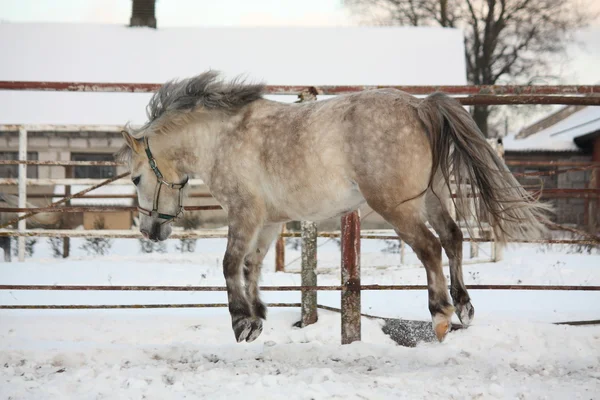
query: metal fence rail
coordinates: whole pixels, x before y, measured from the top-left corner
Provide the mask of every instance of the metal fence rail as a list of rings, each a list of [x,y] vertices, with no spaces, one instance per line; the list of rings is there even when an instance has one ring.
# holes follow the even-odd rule
[[[5,230],[0,230],[0,237],[32,237],[83,238],[119,238],[123,239],[136,238],[142,238],[141,232],[134,230],[84,230],[52,229],[31,229],[23,232],[16,230],[7,229]],[[192,239],[215,238],[227,238],[227,230],[216,230],[206,229],[204,230],[197,230],[175,231],[170,235],[170,239]],[[596,238],[589,238],[585,239],[549,239],[519,240],[509,241],[509,243],[530,244],[551,244],[574,245],[596,245],[600,244],[600,239]],[[398,236],[392,235],[360,234],[360,239],[387,240],[400,240]],[[494,243],[493,238],[473,238],[465,237],[462,242],[471,243]],[[318,232],[316,237],[323,238],[342,238],[343,234],[340,231],[336,232]],[[293,232],[282,233],[280,237],[289,238],[301,238],[301,233]]]
[[[585,95],[600,94],[600,85],[440,85],[436,86],[416,85],[323,85],[319,86],[301,85],[266,85],[265,90],[266,94],[289,95],[298,95],[308,89],[316,90],[315,94],[328,95],[336,95],[373,89],[386,88],[395,88],[416,95],[424,95],[439,91],[455,95],[493,95],[497,96],[514,95]],[[149,93],[157,91],[162,85],[157,83],[112,83],[90,82],[61,82],[27,81],[0,81],[0,90],[47,91],[96,92],[114,92]]]
[[[124,285],[111,285],[107,286],[97,285],[0,285],[0,290],[47,291],[162,291],[166,292],[170,291],[179,292],[220,292],[227,291],[226,286],[146,286]],[[357,290],[366,291],[391,290],[428,290],[428,285],[380,285],[376,284],[364,285],[355,285],[355,283],[349,282],[344,285],[310,286],[264,286],[260,287],[260,291],[339,291],[346,290],[350,287]],[[600,291],[600,286],[584,285],[487,285],[480,284],[476,285],[465,285],[468,290],[517,290],[540,291],[548,290],[565,291]]]

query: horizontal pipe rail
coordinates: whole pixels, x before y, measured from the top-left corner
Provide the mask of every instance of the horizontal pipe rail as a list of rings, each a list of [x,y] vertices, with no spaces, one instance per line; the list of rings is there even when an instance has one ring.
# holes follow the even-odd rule
[[[127,164],[123,162],[111,161],[52,161],[30,160],[0,160],[0,165],[34,165],[57,166],[126,166]]]
[[[136,199],[138,195],[134,194],[89,194],[76,198],[79,199]],[[28,199],[37,198],[41,198],[64,197],[68,195],[65,193],[54,193],[52,194],[28,194],[27,197]],[[187,197],[194,198],[213,198],[212,194],[206,193],[192,193],[187,195]]]
[[[21,235],[25,237],[46,237],[69,238],[109,238],[132,239],[142,238],[141,232],[134,230],[80,230],[58,229],[29,229],[23,232],[16,230],[0,230],[0,237],[17,237]],[[168,237],[172,239],[190,239],[213,238],[227,238],[227,230],[209,229],[199,231],[175,231]]]
[[[123,162],[111,161],[56,161],[34,160],[0,160],[0,165],[18,165],[22,164],[31,165],[73,166],[126,166],[127,164]],[[533,161],[507,160],[505,165],[512,166],[565,167],[600,167],[600,162],[588,161]],[[53,129],[53,125],[49,125],[48,129]],[[77,128],[77,126],[73,126],[73,130]],[[14,125],[18,129],[19,125]]]
[[[0,305],[0,309],[16,310],[27,309],[108,309],[148,309],[171,308],[221,308],[228,307],[228,303],[199,303],[197,304],[140,304],[118,305]],[[290,307],[297,308],[301,307],[301,303],[268,303],[267,307]]]
[[[106,212],[138,211],[137,207],[129,206],[76,206],[68,207],[65,206],[61,207],[28,207],[22,208],[4,207],[0,207],[0,212],[25,212],[34,211],[37,213],[68,213],[91,212],[101,213]],[[203,205],[199,206],[185,206],[183,210],[188,211],[213,210],[220,210],[223,208],[219,205]]]
[[[193,308],[224,308],[229,306],[225,303],[202,303],[198,304],[140,304],[118,305],[0,305],[0,309],[11,310],[39,310],[43,309],[62,310],[85,310],[108,309],[170,309]],[[595,325],[600,324],[600,320],[582,320],[580,321],[568,321],[554,322],[553,325],[567,325],[578,326]],[[279,307],[300,308],[302,303],[268,303],[267,307]],[[317,308],[329,311],[340,313],[342,311],[338,308],[317,304]],[[387,318],[361,313],[361,316],[373,319],[385,319]],[[452,329],[460,329],[463,327],[453,324]]]
[[[26,182],[28,186],[40,186],[63,185],[93,185],[104,182],[106,179],[84,178],[42,178],[38,179],[28,178]],[[18,179],[12,178],[0,178],[0,185],[15,185],[18,183]],[[131,184],[131,180],[127,179],[120,179],[110,182],[111,185],[126,185]],[[194,186],[199,186],[204,185],[204,181],[200,179],[190,179],[187,185]]]
[[[0,132],[5,131],[17,131],[22,128],[23,128],[29,132],[50,132],[54,133],[59,132],[84,132],[119,133],[125,129],[125,125],[98,125],[76,124],[0,124]]]
[[[600,162],[586,161],[533,161],[511,160],[506,160],[505,163],[508,166],[525,166],[552,167],[582,167],[593,166],[600,167]]]
[[[541,199],[596,199],[600,199],[600,191],[593,193],[592,192],[586,193],[587,192],[579,193],[547,193],[543,190],[540,194]]]
[[[92,237],[99,238],[103,237],[110,238],[141,238],[141,232],[132,230],[89,230],[45,229],[32,229],[22,232],[15,230],[0,230],[0,237],[54,237],[87,238]],[[227,230],[208,230],[190,231],[174,231],[169,238],[176,239],[227,238]],[[509,240],[510,243],[535,244],[596,245],[600,244],[600,239],[550,239],[528,240]],[[390,235],[360,234],[361,239],[390,240],[399,240],[398,236]],[[341,237],[340,232],[319,232],[317,237],[326,238],[337,238]],[[492,239],[480,238],[469,238],[467,237],[463,239],[464,242],[487,243],[492,242]],[[283,237],[301,237],[301,233],[287,232],[280,235]]]
[[[600,189],[544,189],[542,190],[528,190],[531,192],[536,194],[540,193],[543,198],[596,198],[600,197]],[[90,194],[85,196],[77,197],[80,199],[137,199],[137,194]],[[54,193],[52,194],[28,194],[27,199],[40,198],[45,199],[55,197],[63,197],[67,195],[64,193]],[[186,195],[187,197],[194,198],[213,198],[212,194],[204,193],[194,193]],[[472,194],[466,197],[472,198]],[[455,194],[453,197],[456,198]]]
[[[220,292],[228,290],[225,286],[152,286],[118,285],[103,286],[93,285],[0,285],[0,290],[43,291],[156,291],[187,292],[191,291],[204,292]],[[600,286],[576,285],[467,285],[467,289],[474,290],[525,290],[538,291],[545,290],[568,291],[600,291]],[[260,291],[339,291],[347,288],[341,285],[330,285],[328,286],[264,286],[260,287]],[[429,288],[425,285],[384,285],[370,284],[352,288],[363,291],[394,290],[426,290]]]
[[[438,91],[456,95],[555,95],[559,94],[578,95],[600,94],[600,85],[483,85],[479,86],[473,85],[400,85],[324,85],[320,86],[300,85],[270,85],[265,87],[265,92],[269,94],[282,95],[297,95],[309,88],[315,89],[319,95],[335,95],[372,89],[387,88],[395,88],[416,95],[426,95]],[[157,83],[110,83],[88,82],[58,82],[36,81],[0,81],[0,90],[52,91],[91,92],[117,92],[148,93],[157,91],[162,85]]]
[[[474,95],[472,96],[455,98],[463,105],[469,106],[472,105],[536,105],[540,104],[549,105],[579,105],[596,106],[600,105],[600,97],[553,96],[525,95],[511,95],[507,96],[485,95]]]
[[[113,161],[57,161],[35,160],[0,160],[0,165],[18,165],[22,164],[31,165],[69,166],[126,166],[127,164],[123,162]],[[504,162],[509,166],[530,166],[553,167],[558,167],[562,166],[567,167],[576,167],[583,166],[600,167],[600,162],[586,161],[531,161],[509,160]],[[50,126],[49,129],[53,129]]]

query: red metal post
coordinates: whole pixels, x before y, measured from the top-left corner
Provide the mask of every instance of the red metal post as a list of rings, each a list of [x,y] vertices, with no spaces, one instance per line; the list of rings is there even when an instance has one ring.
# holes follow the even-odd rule
[[[347,344],[361,340],[361,313],[360,248],[360,217],[358,211],[354,211],[343,216],[341,221],[342,243],[341,253],[342,257],[341,276],[341,283],[343,288],[341,294],[341,338],[342,344]]]

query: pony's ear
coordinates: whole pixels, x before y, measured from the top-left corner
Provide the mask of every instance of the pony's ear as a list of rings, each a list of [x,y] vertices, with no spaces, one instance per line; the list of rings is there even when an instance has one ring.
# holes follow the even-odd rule
[[[127,131],[121,131],[122,134],[125,140],[127,146],[132,149],[135,153],[142,153],[143,151],[143,144],[142,146],[141,140],[136,139],[130,135]]]

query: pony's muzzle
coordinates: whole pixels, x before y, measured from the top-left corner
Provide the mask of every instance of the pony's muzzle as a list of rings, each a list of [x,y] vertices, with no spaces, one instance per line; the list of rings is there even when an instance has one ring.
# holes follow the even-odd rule
[[[161,230],[161,225],[163,225],[159,222],[153,222],[151,228],[151,230],[149,234],[149,239],[155,242],[161,240],[160,236]]]

